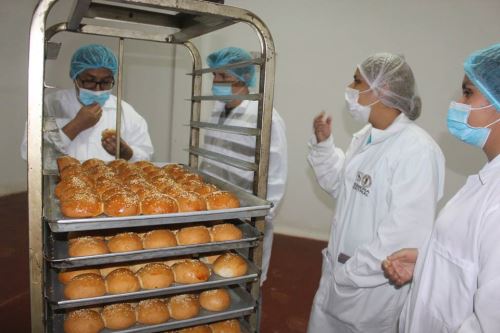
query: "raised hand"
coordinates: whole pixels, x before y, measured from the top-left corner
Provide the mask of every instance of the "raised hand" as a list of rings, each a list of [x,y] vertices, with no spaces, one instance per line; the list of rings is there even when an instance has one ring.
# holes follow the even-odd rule
[[[331,134],[332,130],[331,129],[332,118],[329,116],[325,118],[325,113],[323,110],[319,115],[314,118],[313,123],[314,132],[318,143],[319,143],[327,139],[328,139]]]
[[[395,252],[389,256],[384,260],[382,264],[382,268],[387,278],[395,285],[399,287],[411,281],[413,277],[414,270],[416,261],[418,256],[418,250],[415,248],[406,248]]]
[[[82,107],[71,121],[62,128],[63,132],[72,140],[81,132],[85,130],[94,126],[100,119],[102,115],[102,110],[101,106],[97,102],[87,106],[82,106]]]

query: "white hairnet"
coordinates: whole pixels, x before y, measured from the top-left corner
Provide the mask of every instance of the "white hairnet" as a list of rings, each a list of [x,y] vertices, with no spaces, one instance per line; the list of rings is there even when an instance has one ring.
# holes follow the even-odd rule
[[[369,57],[358,67],[361,74],[370,87],[377,95],[382,103],[389,107],[397,109],[404,113],[409,119],[414,120],[420,116],[421,110],[421,100],[418,95],[415,81],[413,73],[410,67],[406,62],[403,56],[386,53],[378,53]]]

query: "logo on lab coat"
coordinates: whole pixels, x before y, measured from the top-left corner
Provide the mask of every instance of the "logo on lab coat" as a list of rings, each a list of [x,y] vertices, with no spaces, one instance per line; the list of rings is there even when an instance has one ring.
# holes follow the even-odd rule
[[[369,189],[372,183],[372,180],[370,175],[362,173],[363,172],[358,171],[357,174],[355,182],[353,186],[353,189],[359,192],[365,196],[367,197],[370,193]]]

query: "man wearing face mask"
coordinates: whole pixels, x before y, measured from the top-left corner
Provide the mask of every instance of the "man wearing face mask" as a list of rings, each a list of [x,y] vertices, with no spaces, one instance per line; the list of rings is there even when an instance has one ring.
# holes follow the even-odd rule
[[[45,96],[44,105],[44,113],[55,118],[58,130],[54,133],[50,133],[43,138],[54,145],[61,152],[74,157],[82,161],[93,158],[109,161],[115,159],[116,143],[116,135],[103,137],[102,132],[108,129],[116,129],[116,112],[117,98],[111,94],[117,72],[117,59],[110,49],[102,45],[92,44],[81,47],[73,54],[70,65],[70,77],[73,81],[74,89],[60,90]],[[120,158],[132,161],[143,160],[151,160],[153,149],[146,121],[127,103],[122,100],[122,114],[120,152]],[[27,159],[27,141],[26,131],[21,148],[22,158]]]
[[[275,204],[266,218],[263,248],[261,283],[266,280],[271,252],[273,236],[273,220],[280,202],[284,194],[287,174],[287,152],[286,131],[284,122],[277,111],[273,109],[268,177],[267,199]],[[208,131],[204,138],[204,148],[214,152],[249,162],[255,162],[255,137],[214,131]],[[250,65],[243,66],[214,72],[212,90],[213,96],[245,95],[249,94],[249,89],[255,85],[255,65]],[[255,128],[257,124],[257,116],[258,102],[246,100],[231,100],[226,102],[216,102],[210,121],[223,125]],[[250,192],[253,190],[253,182],[254,172],[241,170],[235,167],[204,158],[199,166],[205,173],[236,185]],[[215,68],[233,63],[248,61],[252,59],[251,55],[243,49],[234,47],[229,47],[214,52],[207,57],[207,62],[210,68]]]
[[[444,157],[439,147],[427,133],[413,122],[420,115],[421,105],[412,71],[402,56],[385,53],[380,53],[369,57],[359,65],[354,75],[354,81],[346,88],[345,97],[349,113],[357,120],[366,125],[354,135],[351,144],[345,153],[335,145],[332,134],[332,118],[321,114],[314,119],[314,134],[309,142],[310,152],[308,158],[320,186],[338,201],[328,246],[323,252],[323,266],[321,280],[313,303],[308,329],[310,333],[334,332],[339,333],[379,333],[396,332],[398,318],[408,292],[408,287],[397,288],[386,279],[380,263],[395,249],[412,244],[418,248],[430,236],[438,200],[442,197],[444,178]]]

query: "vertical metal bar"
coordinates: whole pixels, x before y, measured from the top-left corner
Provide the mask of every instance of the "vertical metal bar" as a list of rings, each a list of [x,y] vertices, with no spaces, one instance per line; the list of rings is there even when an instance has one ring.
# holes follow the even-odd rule
[[[123,69],[124,39],[120,37],[119,41],[118,60],[117,88],[117,96],[116,119],[116,146],[115,159],[120,159],[120,146],[121,130],[122,108],[122,102],[123,80]]]
[[[44,332],[43,267],[42,208],[42,132],[43,110],[43,92],[45,57],[45,41],[44,36],[46,20],[48,13],[57,0],[40,0],[34,12],[31,23],[29,47],[28,90],[28,112],[27,116],[28,128],[27,138],[28,142],[28,200],[29,234],[30,293],[31,332]]]
[[[193,74],[194,70],[202,69],[202,63],[200,55],[198,50],[194,44],[190,42],[185,42],[184,44],[188,49],[193,59]],[[191,97],[195,96],[200,96],[202,89],[202,74],[194,74],[192,77],[192,82]],[[191,98],[191,122],[196,121],[200,121],[201,107],[201,101],[195,101]],[[189,147],[199,148],[199,143],[200,129],[190,126],[190,138]],[[189,163],[190,167],[197,168],[198,166],[198,155],[190,154],[189,157]]]

